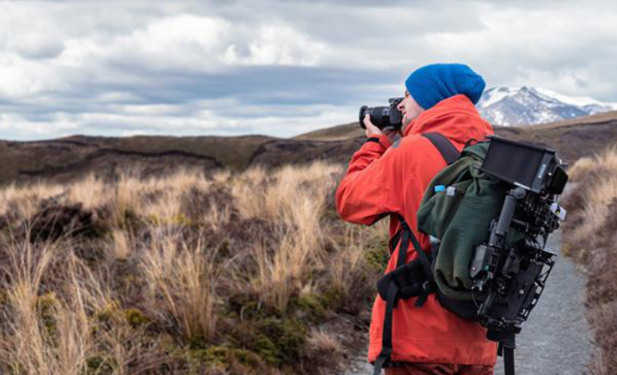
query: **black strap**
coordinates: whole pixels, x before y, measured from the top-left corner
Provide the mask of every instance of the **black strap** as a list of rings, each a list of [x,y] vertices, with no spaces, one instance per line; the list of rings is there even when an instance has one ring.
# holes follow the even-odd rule
[[[396,247],[400,240],[402,233],[402,229],[401,227],[389,241],[388,245],[390,254],[392,254],[396,248]]]
[[[382,349],[374,364],[374,371],[373,375],[379,375],[383,367],[391,363],[391,355],[393,350],[392,335],[392,324],[393,312],[398,300],[400,289],[396,282],[393,280],[388,287],[386,302],[386,309],[382,334]],[[431,282],[433,279],[430,269],[430,261],[426,253],[421,247],[419,242],[411,229],[401,215],[399,215],[399,220],[401,227],[399,255],[398,253],[396,268],[405,266],[408,250],[408,246],[410,239],[417,252],[426,274]],[[431,290],[429,281],[427,281],[415,305],[420,308],[425,302]]]
[[[503,349],[503,353],[504,365],[505,375],[515,375],[514,353],[514,348],[508,347],[504,347]]]
[[[411,239],[412,243],[424,270],[427,280],[424,284],[422,290],[421,294],[419,295],[415,305],[417,307],[423,306],[427,299],[429,294],[433,291],[434,279],[431,268],[431,262],[426,253],[422,248],[418,240],[410,230],[411,234]]]
[[[460,157],[460,153],[458,151],[446,137],[439,133],[424,133],[421,135],[430,140],[433,145],[437,148],[442,155],[447,164],[450,165]]]
[[[516,346],[515,334],[511,332],[498,332],[496,336],[501,336],[500,339],[498,349],[498,355],[503,356],[504,366],[504,371],[505,375],[515,375],[515,363],[514,350]],[[496,332],[492,332],[493,334]]]
[[[372,137],[368,138],[365,142],[365,143],[372,142],[379,143],[379,138],[377,137]]]
[[[389,285],[386,303],[386,309],[382,337],[382,349],[374,365],[374,375],[379,375],[383,367],[390,362],[391,358],[390,357],[393,350],[392,339],[392,320],[393,310],[396,304],[399,289],[396,283],[393,282]]]
[[[406,223],[401,216],[400,222],[402,229],[401,239],[399,252],[397,260],[396,268],[400,267],[406,263],[408,244],[410,239],[410,235],[413,239],[416,239],[409,227]]]

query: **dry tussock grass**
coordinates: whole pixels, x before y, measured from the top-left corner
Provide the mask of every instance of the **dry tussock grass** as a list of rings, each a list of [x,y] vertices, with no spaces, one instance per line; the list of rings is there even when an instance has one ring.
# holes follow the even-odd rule
[[[59,374],[82,375],[89,366],[88,361],[94,358],[103,358],[107,363],[124,364],[129,354],[125,340],[127,327],[118,325],[96,332],[97,322],[93,317],[93,312],[99,312],[113,303],[109,293],[96,276],[71,252],[66,243],[51,243],[31,244],[27,238],[22,241],[12,242],[10,251],[4,253],[9,259],[2,271],[4,278],[1,286],[4,297],[2,302],[3,328],[1,332],[2,348],[0,361],[3,371],[16,374],[36,374],[55,375]],[[51,274],[58,265],[63,271],[54,275],[54,281],[50,280]],[[109,374],[124,373],[118,369],[110,369]],[[106,351],[109,346],[114,351]],[[53,284],[54,290],[48,290]]]
[[[583,177],[587,177],[591,174],[603,173],[605,171],[613,171],[617,170],[617,145],[609,147],[592,157],[584,157],[579,159],[568,171],[571,181],[582,181]]]
[[[582,158],[568,172],[578,184],[572,193],[567,197],[565,205],[569,212],[569,217],[564,226],[564,251],[574,258],[588,275],[586,302],[588,309],[588,318],[594,330],[596,344],[600,349],[598,356],[590,363],[589,370],[592,374],[605,375],[617,373],[617,360],[614,356],[614,350],[617,345],[617,336],[614,331],[617,324],[617,311],[615,307],[617,300],[617,271],[613,265],[617,261],[617,171],[617,147],[612,147],[591,158]]]
[[[0,215],[6,215],[9,210],[13,209],[10,219],[32,217],[36,210],[36,203],[57,195],[63,192],[63,188],[56,185],[38,184],[23,188],[19,188],[14,185],[8,187],[0,190]]]
[[[321,365],[316,368],[325,368],[318,373],[328,374],[331,373],[331,368],[336,367],[342,364],[342,356],[344,352],[341,341],[337,338],[335,333],[322,329],[315,329],[314,327],[311,331],[307,340],[307,356],[312,359],[312,361]],[[330,363],[323,362],[334,359],[334,362]]]
[[[344,167],[319,162],[302,167],[284,167],[273,171],[255,167],[237,175],[224,170],[207,177],[199,171],[181,170],[162,179],[141,179],[134,173],[121,174],[115,182],[103,181],[92,175],[68,186],[42,184],[25,187],[9,186],[0,190],[0,296],[0,373],[35,374],[277,374],[288,372],[308,373],[333,364],[333,357],[345,352],[345,344],[332,333],[317,328],[326,317],[367,308],[374,293],[371,278],[378,277],[383,259],[386,228],[383,223],[362,231],[337,219],[331,197]]]
[[[150,310],[150,315],[159,315],[159,320],[164,321],[169,316],[185,336],[190,339],[201,338],[210,341],[214,336],[217,322],[216,305],[220,303],[216,290],[217,283],[225,264],[217,264],[212,249],[205,248],[203,236],[199,238],[193,243],[188,243],[183,240],[180,232],[166,232],[153,229],[154,237],[148,249],[142,253],[140,261],[142,273],[148,286],[147,293],[147,305]]]

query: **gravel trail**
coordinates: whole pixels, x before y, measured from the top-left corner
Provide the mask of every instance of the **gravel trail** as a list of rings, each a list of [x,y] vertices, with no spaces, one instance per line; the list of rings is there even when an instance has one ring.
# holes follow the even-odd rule
[[[537,305],[524,325],[521,333],[517,337],[517,348],[515,352],[516,373],[522,375],[540,374],[551,375],[579,375],[585,373],[585,366],[594,349],[592,345],[592,332],[584,316],[585,309],[583,303],[585,283],[584,276],[577,271],[575,266],[570,259],[561,254],[561,231],[551,234],[547,248],[558,254],[556,265],[548,279],[546,288]],[[502,361],[500,357],[495,374],[503,374]]]
[[[561,232],[557,231],[550,236],[547,249],[558,254],[557,262],[548,280],[546,288],[538,304],[532,312],[528,321],[524,323],[522,332],[517,337],[517,348],[515,352],[516,375],[579,375],[585,373],[585,366],[594,349],[591,343],[592,334],[585,318],[583,301],[585,282],[584,276],[579,273],[570,259],[561,254]],[[372,375],[372,366],[365,362],[365,353],[352,360],[348,370],[341,375]],[[499,356],[495,372],[496,375],[503,375],[503,360]]]

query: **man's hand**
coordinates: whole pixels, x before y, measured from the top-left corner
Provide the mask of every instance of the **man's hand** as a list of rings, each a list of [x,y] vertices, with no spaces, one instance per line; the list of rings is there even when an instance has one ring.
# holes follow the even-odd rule
[[[365,134],[367,138],[378,135],[385,135],[389,138],[391,142],[393,142],[397,134],[400,134],[400,131],[383,131],[372,123],[370,120],[370,116],[367,114],[364,119],[363,122],[366,128]]]

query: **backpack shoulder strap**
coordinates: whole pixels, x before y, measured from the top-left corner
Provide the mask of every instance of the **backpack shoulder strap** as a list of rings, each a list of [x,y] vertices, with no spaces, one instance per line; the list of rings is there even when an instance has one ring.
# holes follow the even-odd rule
[[[452,164],[455,161],[461,156],[459,152],[446,137],[439,133],[423,133],[422,135],[430,141],[439,151],[448,165]]]

